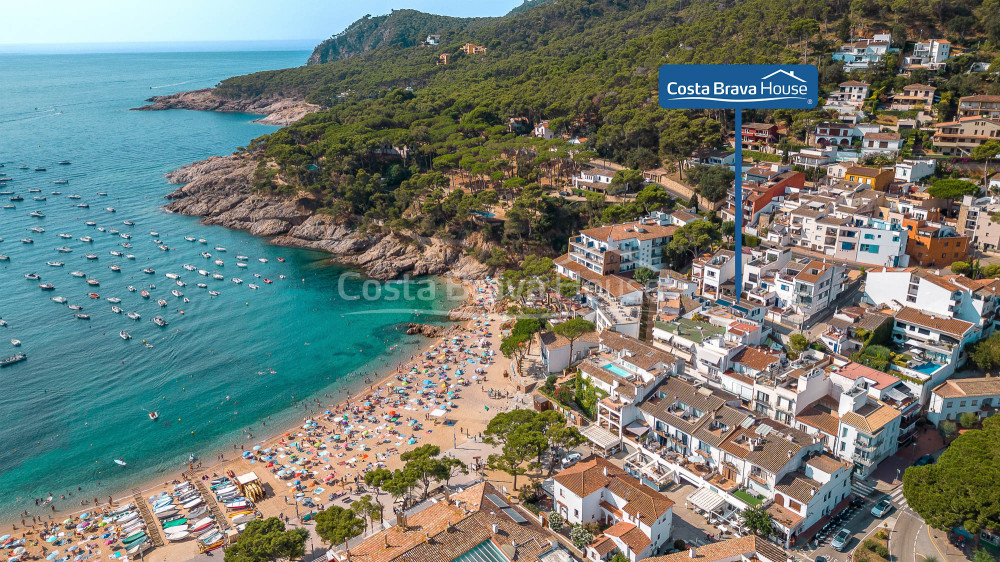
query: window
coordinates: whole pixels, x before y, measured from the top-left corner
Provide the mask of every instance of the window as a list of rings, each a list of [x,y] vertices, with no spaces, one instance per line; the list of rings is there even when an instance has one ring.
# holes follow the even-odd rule
[[[966,401],[962,400],[964,401],[960,401],[959,407],[965,407],[966,405]]]
[[[574,509],[574,517],[579,517],[579,511],[578,509]]]
[[[874,239],[874,235],[870,233],[865,233],[864,235],[864,239],[869,240]]]

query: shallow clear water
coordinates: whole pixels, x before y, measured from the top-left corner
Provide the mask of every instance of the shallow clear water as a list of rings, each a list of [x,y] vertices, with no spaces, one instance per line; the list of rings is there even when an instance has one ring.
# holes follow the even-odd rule
[[[33,498],[72,492],[73,497],[55,503],[59,509],[79,509],[80,499],[101,498],[186,466],[189,453],[213,457],[216,450],[242,440],[241,429],[252,425],[257,439],[269,432],[257,422],[271,415],[271,427],[303,417],[292,402],[360,383],[374,369],[395,364],[418,343],[404,334],[398,324],[422,317],[420,311],[448,309],[443,284],[433,280],[408,287],[435,291],[433,298],[348,300],[340,294],[361,295],[362,279],[328,263],[324,254],[269,246],[265,240],[162,212],[163,195],[172,191],[163,174],[189,162],[228,152],[273,128],[251,123],[254,116],[181,111],[129,112],[148,96],[212,86],[226,76],[302,64],[308,52],[249,53],[245,52],[47,56],[0,55],[0,170],[14,181],[0,183],[0,191],[14,191],[25,200],[13,204],[0,194],[0,205],[16,204],[16,209],[0,209],[0,252],[11,259],[0,263],[0,316],[10,324],[0,329],[0,358],[22,350],[29,359],[0,371],[0,514],[36,510]],[[75,319],[73,310],[49,300],[56,295],[83,306],[90,320]],[[122,298],[121,308],[143,315],[137,322],[112,312],[107,297]],[[183,263],[226,276],[218,280],[182,268]],[[101,283],[96,288],[69,273],[80,270]],[[150,300],[127,290],[128,285],[144,290],[154,283]],[[150,322],[159,313],[170,323],[164,329]],[[247,269],[236,268],[236,255],[249,256]],[[188,286],[181,287],[163,274],[178,273]],[[135,254],[135,261],[110,255],[111,251]],[[129,241],[96,227],[132,234]],[[149,421],[146,410],[159,411],[160,421]],[[222,293],[213,299],[198,282]],[[54,283],[55,291],[41,291],[38,283]],[[152,239],[160,238],[170,251],[160,251]],[[42,276],[41,282],[23,278],[31,271]],[[120,329],[132,333],[130,342],[119,338]],[[207,244],[185,241],[186,236],[207,239]],[[112,462],[119,456],[129,463],[123,469]],[[12,337],[24,342],[17,350],[8,342]],[[44,265],[52,260],[66,263],[62,268]],[[178,289],[190,302],[169,293]],[[37,209],[45,218],[27,216]],[[86,201],[90,209],[73,206]]]

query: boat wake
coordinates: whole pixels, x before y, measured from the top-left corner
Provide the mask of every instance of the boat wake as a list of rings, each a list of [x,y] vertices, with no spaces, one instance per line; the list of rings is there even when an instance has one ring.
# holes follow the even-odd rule
[[[193,80],[189,80],[181,82],[172,84],[171,84],[152,86],[150,86],[150,89],[156,89],[175,86],[186,84],[195,81]]]
[[[47,118],[61,115],[64,113],[53,108],[53,109],[35,112],[29,114],[7,119],[0,119],[0,123],[9,123],[33,120]]]

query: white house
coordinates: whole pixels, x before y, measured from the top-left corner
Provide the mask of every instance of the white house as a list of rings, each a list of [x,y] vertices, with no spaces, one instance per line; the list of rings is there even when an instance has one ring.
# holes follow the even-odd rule
[[[672,529],[673,501],[649,487],[644,485],[620,468],[603,458],[593,457],[554,475],[553,480],[554,509],[570,524],[598,522],[609,526],[586,547],[587,559],[598,560],[609,555],[616,548],[632,562],[636,562],[657,552],[670,540]]]
[[[862,156],[865,157],[872,155],[883,154],[887,156],[893,157],[899,152],[904,142],[898,132],[878,132],[865,134],[862,140]]]
[[[554,132],[549,127],[549,121],[543,121],[535,125],[533,133],[535,137],[539,137],[547,140],[551,140],[554,136]]]
[[[945,420],[957,421],[963,413],[970,412],[974,413],[981,418],[993,415],[1000,406],[1000,378],[993,375],[981,378],[955,379],[948,380],[932,390],[927,410],[927,419],[936,425]]]
[[[896,164],[895,167],[895,179],[906,182],[918,182],[926,177],[931,176],[935,173],[936,165],[936,159],[930,159],[919,160],[915,159],[908,159]]]
[[[549,373],[558,373],[582,360],[594,349],[598,346],[597,334],[592,333],[583,334],[572,343],[572,359],[571,355],[571,342],[566,338],[550,331],[539,332],[540,355]]]

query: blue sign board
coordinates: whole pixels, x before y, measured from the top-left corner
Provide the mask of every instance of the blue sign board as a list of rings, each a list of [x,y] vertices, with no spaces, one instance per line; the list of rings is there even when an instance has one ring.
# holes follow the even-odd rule
[[[668,109],[734,109],[751,108],[774,109],[810,109],[816,106],[819,94],[817,68],[813,65],[662,65],[659,70],[659,100],[661,107]]]

